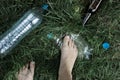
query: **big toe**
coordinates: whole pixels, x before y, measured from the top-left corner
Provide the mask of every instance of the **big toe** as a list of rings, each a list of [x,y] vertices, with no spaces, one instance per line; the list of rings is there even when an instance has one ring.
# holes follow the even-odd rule
[[[30,70],[33,75],[34,75],[35,63],[33,60],[31,63],[30,61]]]
[[[70,38],[69,36],[65,36],[63,42],[63,46],[68,46],[68,45]]]

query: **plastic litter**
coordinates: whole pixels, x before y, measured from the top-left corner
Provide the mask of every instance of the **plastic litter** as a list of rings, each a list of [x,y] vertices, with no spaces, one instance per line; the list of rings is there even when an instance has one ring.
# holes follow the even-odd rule
[[[74,41],[77,46],[79,55],[79,58],[83,59],[84,58],[89,60],[90,58],[91,53],[92,55],[91,51],[94,50],[90,48],[88,44],[80,35],[80,34],[66,33],[67,34],[56,35],[52,33],[48,33],[50,34],[47,34],[48,39],[53,39],[58,46],[61,47],[63,42],[63,39],[65,36],[66,35],[70,36],[73,41]]]
[[[102,45],[105,50],[109,49],[110,45],[108,42],[103,43]]]
[[[13,25],[12,28],[11,28],[5,33],[0,37],[0,56],[3,57],[13,49],[20,41],[34,29],[40,25],[42,21],[42,17],[43,19],[42,15],[45,9],[46,11],[48,7],[49,6],[45,4],[45,5],[42,6],[42,8],[35,8],[31,9],[27,12],[24,14],[24,16]]]

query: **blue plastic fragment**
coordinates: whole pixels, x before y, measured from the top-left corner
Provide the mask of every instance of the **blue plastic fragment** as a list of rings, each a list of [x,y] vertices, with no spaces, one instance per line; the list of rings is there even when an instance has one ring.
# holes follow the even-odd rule
[[[109,50],[110,44],[107,42],[106,42],[102,44],[103,48],[107,50],[108,48]]]
[[[50,39],[54,36],[52,35],[54,34],[50,33],[48,34],[47,35],[48,39]]]
[[[48,8],[48,4],[44,4],[42,7],[42,9],[47,10]]]

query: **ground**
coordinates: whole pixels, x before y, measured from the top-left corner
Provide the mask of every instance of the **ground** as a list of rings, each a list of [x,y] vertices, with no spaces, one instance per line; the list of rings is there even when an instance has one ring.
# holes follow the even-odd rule
[[[100,6],[96,13],[93,14],[88,22],[83,28],[82,24],[82,17],[84,13],[85,9],[89,3],[88,0],[33,0],[5,0],[7,1],[1,0],[0,3],[0,36],[15,23],[27,10],[33,7],[38,7],[44,3],[45,3],[49,4],[49,8],[47,14],[44,15],[44,18],[42,23],[38,28],[34,30],[21,41],[17,47],[10,52],[10,54],[0,60],[0,80],[14,80],[15,78],[15,73],[24,65],[32,60],[36,61],[36,66],[34,80],[56,80],[57,78],[57,72],[59,67],[60,51],[59,47],[56,47],[55,43],[56,42],[47,38],[47,34],[52,33],[56,35],[59,35],[65,33],[65,32],[80,33],[83,38],[87,41],[93,50],[90,60],[82,60],[78,58],[75,64],[74,70],[73,71],[73,75],[75,80],[120,80],[120,27],[120,1],[118,0],[104,0]],[[108,42],[110,43],[110,47],[107,51],[102,48],[102,42]]]

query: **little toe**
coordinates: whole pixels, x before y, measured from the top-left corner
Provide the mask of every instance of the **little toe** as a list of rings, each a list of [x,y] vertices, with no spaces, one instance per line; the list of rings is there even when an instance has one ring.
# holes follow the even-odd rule
[[[22,69],[20,69],[18,73],[18,75],[22,73]]]
[[[63,46],[68,46],[69,40],[70,39],[69,36],[65,36],[63,42]]]
[[[26,68],[26,66],[24,66],[23,65],[22,70],[25,70]]]
[[[79,53],[78,52],[78,49],[76,45],[74,45],[75,52]]]
[[[17,74],[19,75],[17,76],[22,75],[24,74],[24,71],[22,67]]]
[[[15,77],[18,78],[19,72],[16,72]]]
[[[28,68],[28,64],[24,65],[26,66],[23,66],[23,68],[21,68],[19,73],[22,74],[27,74]]]
[[[26,64],[25,67],[24,71],[25,69],[27,72],[28,68],[28,64]]]

